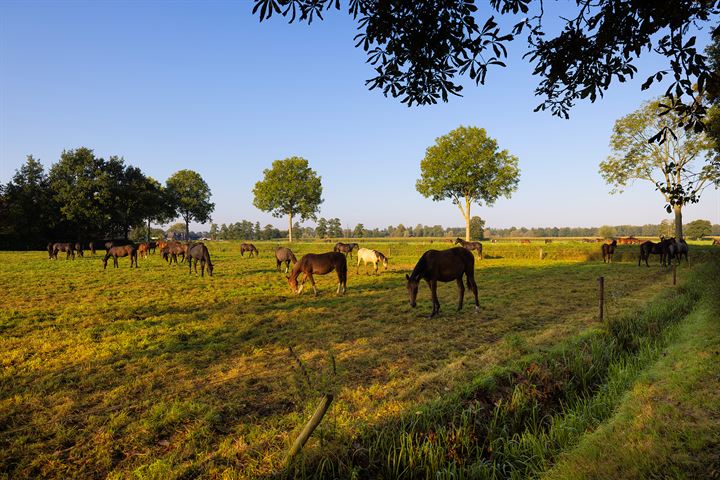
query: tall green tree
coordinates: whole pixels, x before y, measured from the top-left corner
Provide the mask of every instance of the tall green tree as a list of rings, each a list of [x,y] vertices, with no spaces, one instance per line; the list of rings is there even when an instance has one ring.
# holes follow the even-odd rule
[[[317,222],[315,230],[316,236],[319,238],[323,238],[327,237],[327,221],[325,218],[321,218],[317,220]]]
[[[293,219],[298,216],[302,221],[316,218],[322,199],[322,189],[321,178],[315,171],[310,168],[307,160],[300,157],[291,157],[283,160],[277,160],[272,163],[272,168],[263,170],[263,179],[257,182],[253,190],[254,196],[253,204],[259,209],[270,213],[275,217],[288,216],[288,239],[292,243]]]
[[[612,186],[611,193],[620,193],[635,180],[647,181],[656,186],[666,202],[665,207],[668,213],[674,213],[675,222],[674,237],[683,238],[682,210],[685,205],[698,202],[705,187],[720,179],[720,167],[711,163],[700,162],[702,154],[708,151],[712,144],[705,134],[692,131],[678,130],[674,136],[669,136],[663,144],[651,143],[650,140],[660,129],[672,127],[679,119],[673,111],[661,116],[663,109],[660,99],[644,103],[639,109],[616,121],[610,141],[611,155],[600,164],[600,174],[607,183]]]
[[[3,228],[28,248],[43,242],[50,228],[54,223],[54,215],[51,195],[47,177],[42,164],[31,155],[28,155],[25,163],[16,172],[12,179],[3,189]]]
[[[687,224],[685,228],[685,232],[688,237],[692,239],[697,239],[707,235],[712,235],[712,225],[710,221],[706,220],[698,219]]]
[[[166,182],[166,196],[171,206],[178,216],[182,217],[185,223],[185,231],[186,239],[189,239],[189,222],[194,221],[201,223],[205,223],[211,220],[211,214],[214,210],[215,204],[210,201],[211,197],[211,191],[208,185],[199,173],[191,170],[184,169],[177,172],[170,177]]]
[[[516,189],[519,181],[518,159],[506,150],[500,150],[496,141],[487,136],[486,129],[462,126],[435,140],[437,142],[426,150],[425,158],[421,162],[421,177],[416,184],[416,188],[419,193],[436,201],[450,199],[460,210],[466,223],[466,240],[470,241],[471,236],[470,230],[471,206],[474,202],[481,206],[483,202],[490,207],[501,196],[509,198]]]
[[[328,231],[327,233],[329,237],[333,237],[335,238],[342,237],[343,235],[340,219],[335,217],[328,220],[328,226],[327,224]]]
[[[483,237],[485,222],[481,217],[477,216],[473,216],[470,220],[470,234],[471,238],[481,240]]]
[[[358,223],[354,229],[353,232],[353,236],[358,238],[362,238],[365,234],[365,228],[363,224],[362,223]]]

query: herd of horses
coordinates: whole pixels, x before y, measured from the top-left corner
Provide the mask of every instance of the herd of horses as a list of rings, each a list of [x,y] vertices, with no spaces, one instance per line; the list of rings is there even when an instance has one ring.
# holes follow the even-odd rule
[[[458,310],[462,310],[466,284],[474,296],[476,309],[479,309],[478,291],[474,276],[475,251],[480,259],[484,258],[481,242],[470,242],[457,238],[454,243],[458,246],[443,250],[428,250],[421,257],[410,274],[405,276],[410,306],[415,307],[420,282],[424,280],[430,288],[432,300],[431,318],[439,313],[440,305],[437,295],[437,283],[456,281],[458,289]],[[279,246],[273,249],[277,271],[285,264],[286,279],[292,291],[297,294],[302,293],[305,283],[309,281],[316,296],[317,292],[314,275],[325,275],[334,271],[338,279],[337,294],[344,294],[347,287],[347,257],[352,258],[353,251],[357,251],[356,273],[359,273],[360,263],[364,263],[366,275],[368,264],[372,264],[376,275],[380,264],[387,270],[389,258],[380,251],[361,247],[356,243],[346,243],[338,242],[331,252],[303,255],[299,261],[290,248]],[[138,253],[143,258],[159,249],[163,259],[169,264],[187,261],[191,274],[200,262],[202,277],[207,267],[208,275],[213,276],[213,266],[208,249],[203,242],[154,241],[136,244],[128,240],[110,240],[88,243],[88,249],[94,254],[97,249],[105,248],[106,253],[103,259],[103,268],[106,269],[108,260],[113,257],[114,267],[118,268],[118,258],[130,257],[130,267],[137,266]],[[603,262],[611,263],[618,244],[640,244],[639,267],[644,260],[647,266],[650,255],[659,255],[661,265],[665,266],[675,260],[679,263],[683,257],[688,261],[688,246],[685,240],[661,237],[660,242],[640,241],[632,237],[605,241],[601,247]],[[49,243],[47,247],[49,259],[57,259],[59,253],[66,253],[66,259],[84,255],[81,243],[62,243]],[[250,257],[259,257],[259,250],[251,243],[243,243],[240,247],[241,257],[247,252]],[[720,240],[715,240],[713,245],[720,245]]]

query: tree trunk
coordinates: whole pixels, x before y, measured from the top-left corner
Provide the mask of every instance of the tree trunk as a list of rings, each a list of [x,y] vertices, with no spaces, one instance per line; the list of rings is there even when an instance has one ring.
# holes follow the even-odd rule
[[[189,218],[187,217],[185,217],[186,230],[185,233],[185,241],[189,241],[190,240],[189,233]]]
[[[146,240],[146,242],[150,243],[150,220],[148,217],[147,222]]]
[[[466,208],[464,214],[465,214],[466,226],[466,241],[470,241],[471,240],[470,229],[470,218],[471,220],[470,211],[470,207],[471,207],[469,199],[466,198]]]
[[[292,238],[293,220],[293,215],[291,212],[289,215],[289,227],[288,234],[289,242],[292,242]]]
[[[674,211],[675,223],[675,237],[678,241],[683,238],[682,212],[682,205],[680,204],[673,207]]]

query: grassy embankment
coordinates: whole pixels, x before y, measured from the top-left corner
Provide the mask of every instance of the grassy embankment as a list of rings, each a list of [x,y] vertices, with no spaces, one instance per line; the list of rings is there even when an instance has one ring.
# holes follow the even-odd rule
[[[609,318],[621,318],[669,289],[669,274],[658,267],[637,268],[634,248],[621,249],[615,265],[598,264],[598,246],[567,242],[542,245],[545,257],[540,261],[538,246],[486,244],[486,260],[476,264],[482,310],[455,313],[455,285],[441,287],[442,316],[429,321],[424,318],[430,309],[428,290],[423,286],[416,311],[408,307],[403,277],[425,249],[447,247],[436,243],[367,242],[391,256],[391,270],[375,277],[351,272],[346,297],[334,297],[334,277],[318,277],[320,296],[293,297],[268,254],[271,242],[260,244],[261,259],[239,258],[237,242],[210,243],[216,270],[213,279],[188,275],[185,265],[168,267],[156,256],[141,261],[138,271],[128,269],[124,258],[120,269],[103,271],[98,257],[74,261],[48,261],[42,252],[0,253],[3,266],[0,321],[0,366],[0,472],[12,478],[120,477],[163,478],[202,475],[252,478],[278,471],[287,447],[315,405],[318,391],[333,388],[337,397],[327,417],[306,448],[308,465],[327,457],[326,468],[348,452],[354,438],[367,437],[415,411],[433,410],[436,403],[459,397],[480,379],[514,363],[518,357],[542,353],[558,343],[596,331],[596,277],[606,275]],[[300,254],[328,250],[322,243],[301,243],[292,247]],[[310,386],[289,351],[291,345],[308,372]],[[377,467],[348,464],[349,472]],[[685,266],[678,270],[682,282],[692,271]],[[336,374],[328,373],[334,360]]]

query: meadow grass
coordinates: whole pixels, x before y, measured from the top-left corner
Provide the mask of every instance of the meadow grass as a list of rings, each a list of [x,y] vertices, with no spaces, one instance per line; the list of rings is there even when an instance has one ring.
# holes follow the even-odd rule
[[[13,478],[117,477],[158,478],[210,477],[252,478],[279,472],[285,452],[324,391],[333,391],[337,397],[323,423],[304,450],[312,461],[343,457],[355,438],[397,422],[402,416],[464,391],[470,383],[520,358],[597,329],[597,276],[605,275],[609,318],[621,318],[669,289],[669,272],[657,266],[637,268],[634,248],[621,248],[613,266],[597,262],[599,246],[572,242],[543,245],[544,260],[540,260],[538,245],[485,244],[486,260],[475,262],[482,310],[477,314],[470,306],[455,314],[456,293],[454,283],[439,287],[441,317],[425,319],[431,308],[428,289],[422,286],[417,310],[409,307],[403,279],[425,249],[449,247],[444,242],[365,242],[361,245],[379,249],[390,256],[390,270],[378,275],[356,274],[352,263],[346,296],[335,296],[335,274],[317,278],[320,296],[293,296],[270,254],[274,242],[258,242],[261,258],[239,257],[239,242],[212,242],[208,244],[216,268],[213,278],[190,275],[185,265],[169,266],[156,255],[141,261],[139,270],[129,270],[127,259],[120,259],[121,268],[103,270],[99,256],[69,261],[50,261],[43,252],[1,252],[0,377],[0,473]],[[329,250],[330,244],[307,242],[291,246],[298,255]],[[692,273],[684,263],[677,271],[681,282]],[[709,253],[691,253],[691,262]]]

